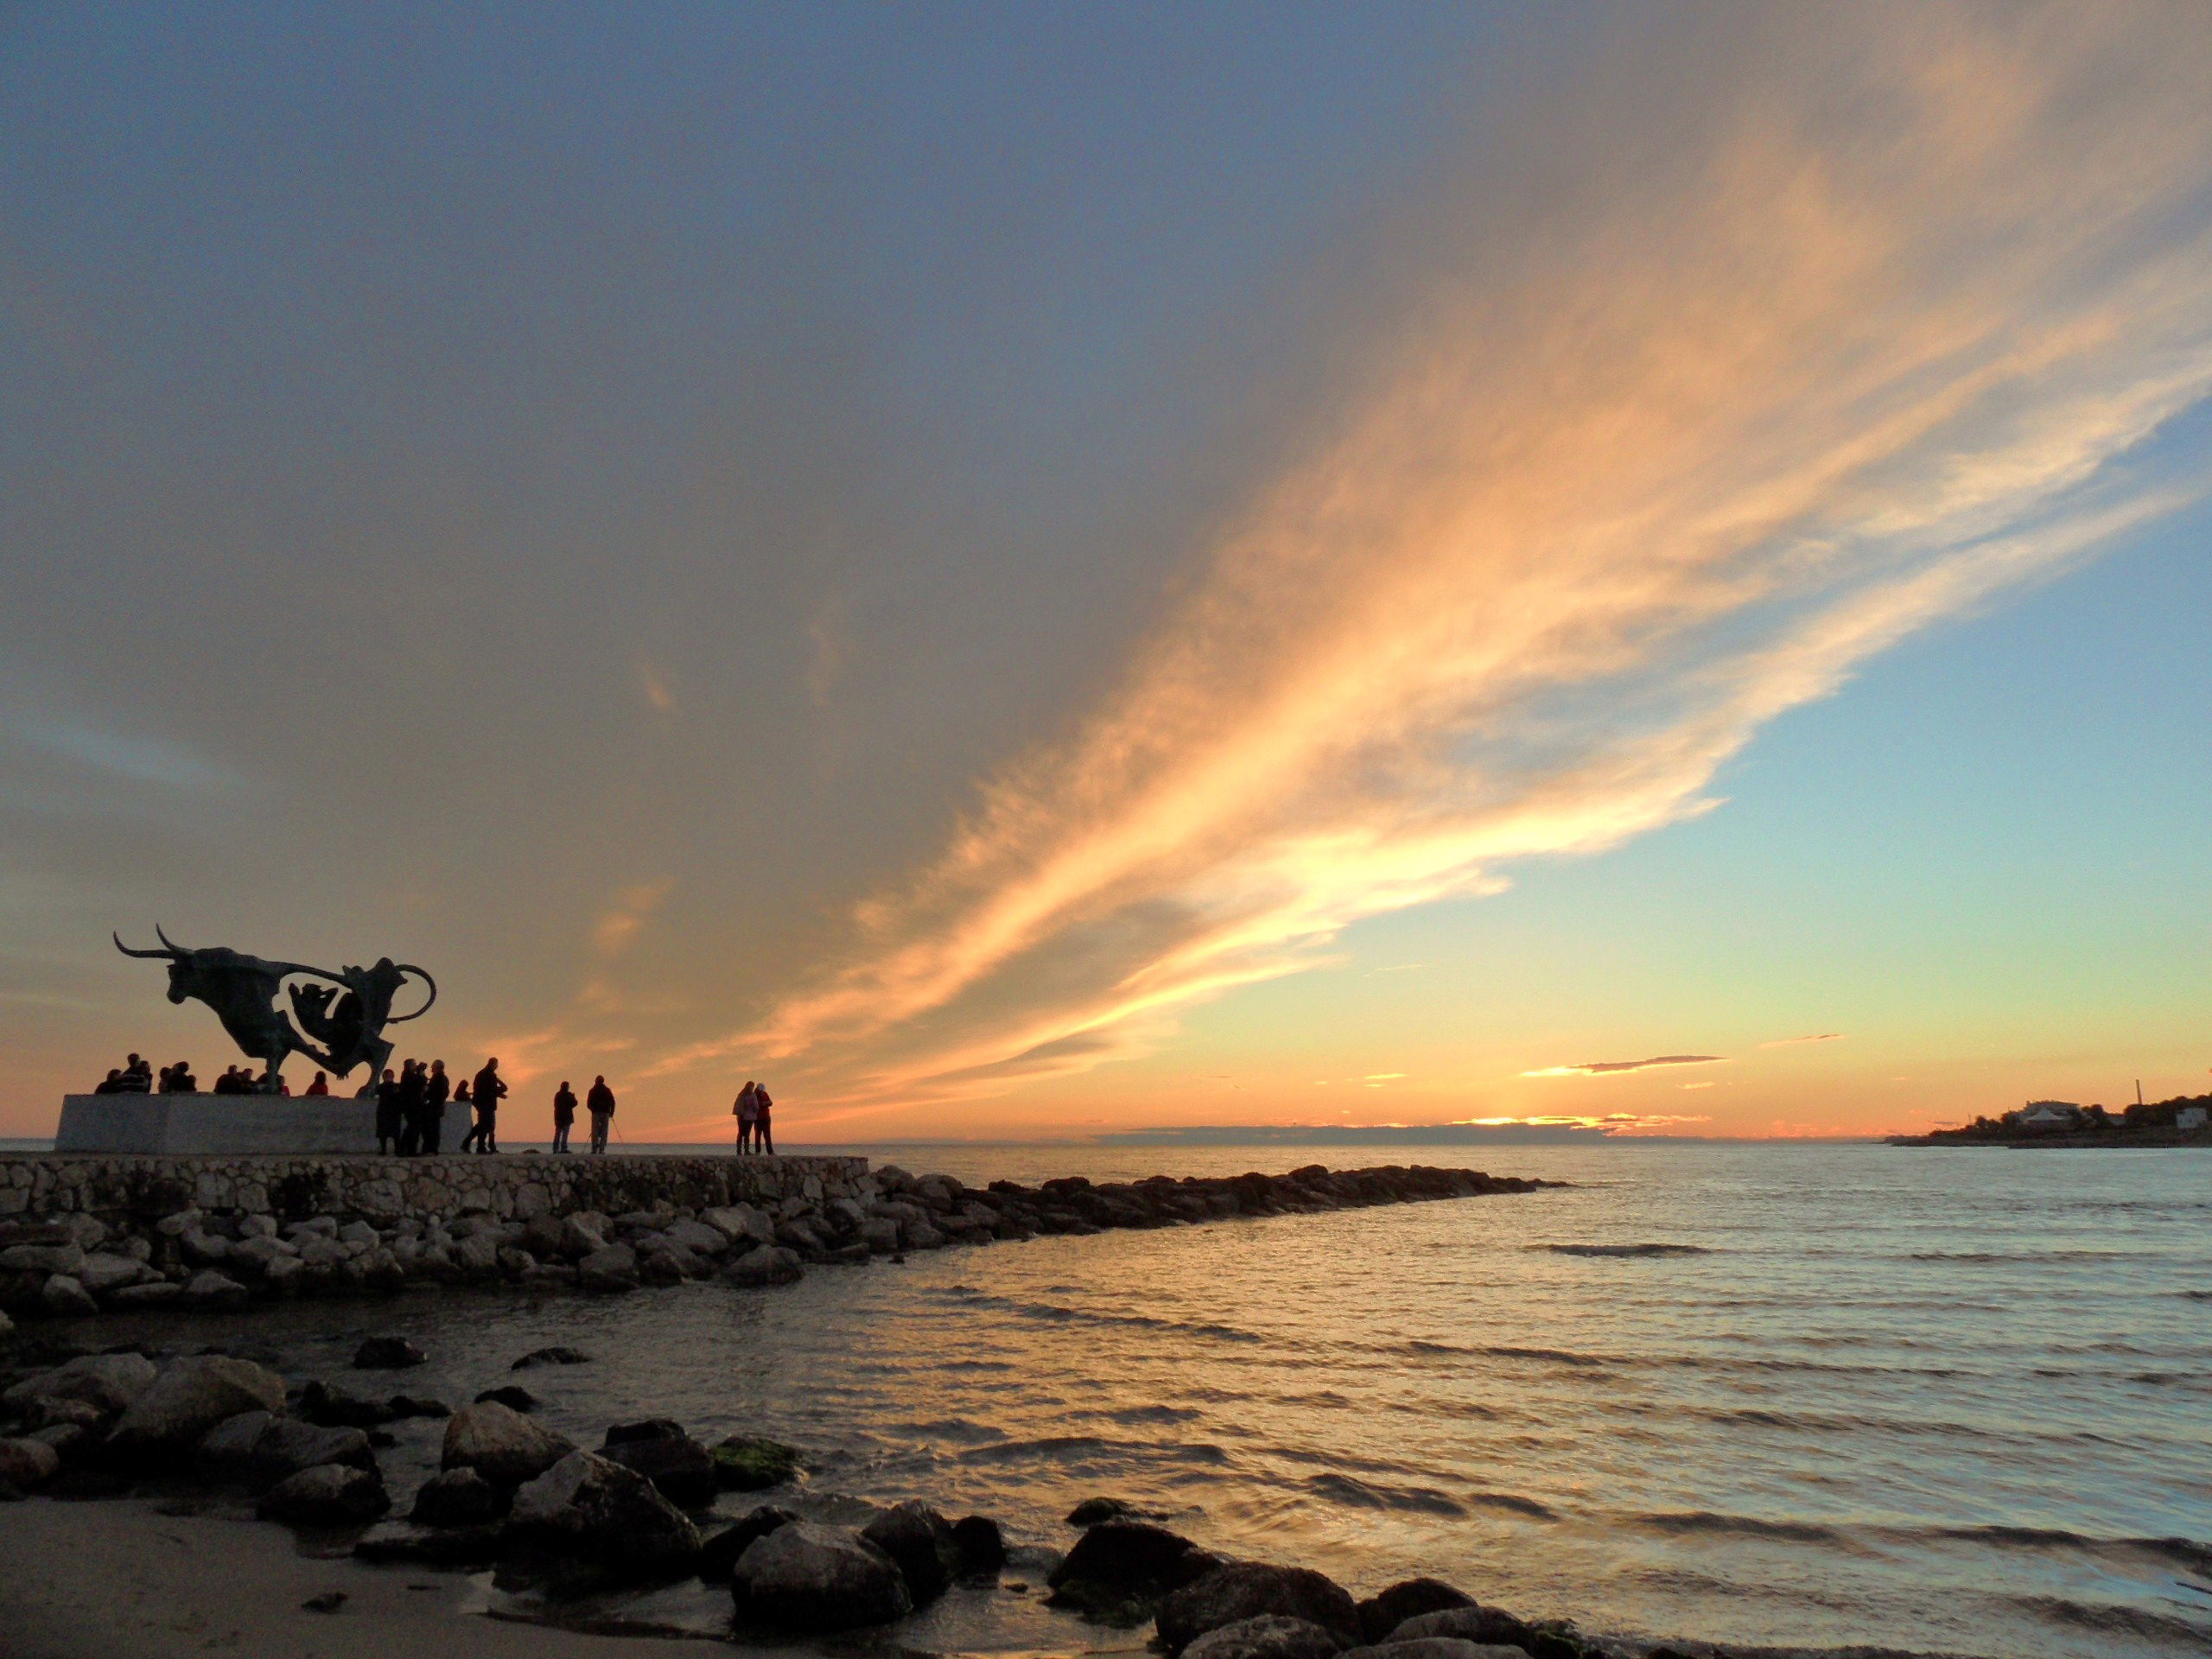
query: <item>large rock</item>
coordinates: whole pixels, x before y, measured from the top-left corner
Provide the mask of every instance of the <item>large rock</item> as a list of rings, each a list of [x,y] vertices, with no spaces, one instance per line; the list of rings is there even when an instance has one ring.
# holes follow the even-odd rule
[[[85,1288],[100,1297],[157,1276],[149,1265],[130,1256],[105,1253],[87,1254],[81,1271],[75,1275]]]
[[[188,1454],[207,1432],[227,1419],[254,1409],[282,1414],[286,1394],[281,1376],[251,1362],[223,1356],[196,1356],[173,1360],[123,1413],[106,1442],[111,1453],[154,1460],[179,1459]]]
[[[958,1565],[958,1554],[951,1524],[942,1514],[919,1501],[908,1501],[883,1512],[861,1529],[861,1536],[891,1558],[904,1576],[913,1605],[921,1606],[942,1595]]]
[[[1109,1521],[1090,1527],[1051,1574],[1049,1581],[1055,1588],[1078,1580],[1160,1593],[1181,1587],[1222,1564],[1218,1557],[1201,1549],[1189,1540],[1160,1527],[1141,1522]]]
[[[1361,1641],[1361,1624],[1357,1605],[1347,1591],[1313,1569],[1239,1561],[1219,1567],[1167,1595],[1160,1603],[1156,1618],[1159,1638],[1170,1654],[1178,1654],[1197,1637],[1225,1625],[1265,1614],[1304,1619],[1329,1630],[1347,1647]]]
[[[588,1254],[578,1262],[579,1284],[585,1290],[605,1294],[616,1294],[637,1289],[639,1285],[638,1254],[628,1244],[615,1243]]]
[[[108,1414],[120,1413],[142,1395],[156,1379],[157,1369],[151,1361],[135,1352],[80,1356],[54,1370],[17,1383],[0,1397],[0,1403],[20,1408],[39,1399],[67,1399],[85,1402]]]
[[[1459,1639],[1481,1644],[1516,1646],[1529,1637],[1532,1630],[1524,1621],[1501,1609],[1471,1605],[1442,1609],[1403,1620],[1385,1639],[1392,1646],[1434,1638]]]
[[[706,1223],[694,1220],[678,1220],[663,1230],[664,1236],[672,1247],[700,1255],[717,1256],[729,1247],[730,1236]]]
[[[756,1287],[794,1282],[803,1276],[804,1268],[798,1252],[779,1245],[759,1245],[734,1257],[723,1269],[723,1276],[729,1283],[742,1287]]]
[[[42,1275],[58,1274],[73,1275],[82,1268],[86,1252],[73,1243],[42,1244],[27,1243],[0,1249],[0,1271],[35,1272]]]
[[[601,1455],[645,1476],[665,1498],[683,1509],[704,1508],[714,1502],[719,1485],[716,1466],[709,1452],[674,1424],[662,1420],[652,1423],[617,1426],[608,1429]],[[639,1433],[645,1429],[671,1432]]]
[[[180,1300],[186,1305],[204,1310],[226,1310],[242,1306],[248,1299],[248,1290],[245,1285],[219,1271],[207,1269],[195,1274],[185,1282]]]
[[[542,1428],[506,1406],[490,1402],[463,1407],[451,1416],[442,1441],[441,1468],[471,1467],[497,1485],[513,1487],[542,1475],[576,1449],[565,1437]]]
[[[426,1363],[428,1357],[423,1350],[408,1339],[395,1335],[369,1338],[359,1345],[351,1362],[354,1368],[391,1370],[411,1368]]]
[[[508,1523],[515,1535],[556,1554],[579,1557],[629,1576],[690,1569],[702,1541],[696,1527],[641,1475],[606,1458],[577,1450],[517,1491]]]
[[[699,1217],[700,1222],[719,1232],[730,1243],[751,1243],[767,1246],[775,1243],[775,1224],[766,1213],[748,1204],[740,1204],[704,1211]]]
[[[1477,1605],[1473,1599],[1449,1584],[1433,1578],[1421,1577],[1394,1584],[1373,1597],[1358,1602],[1362,1638],[1368,1643],[1380,1643],[1407,1620],[1427,1613]]]
[[[981,1516],[968,1516],[952,1524],[952,1537],[957,1558],[957,1573],[963,1578],[993,1576],[1006,1564],[1007,1551],[1001,1529],[997,1521]]]
[[[343,1465],[326,1464],[307,1469],[280,1482],[262,1495],[256,1510],[262,1517],[298,1526],[323,1527],[364,1525],[382,1516],[390,1509],[390,1499],[377,1472]]]
[[[461,1467],[445,1471],[428,1480],[418,1491],[409,1518],[417,1524],[440,1528],[480,1526],[498,1521],[508,1511],[509,1496],[473,1468]]]
[[[766,1490],[793,1479],[799,1468],[798,1450],[783,1443],[758,1437],[730,1436],[717,1444],[710,1453],[721,1487],[741,1491]]]
[[[1529,1650],[1516,1644],[1480,1643],[1457,1637],[1426,1637],[1402,1642],[1395,1640],[1384,1645],[1359,1647],[1347,1650],[1342,1659],[1529,1659]]]
[[[731,1577],[737,1611],[745,1621],[798,1631],[822,1632],[886,1623],[909,1613],[913,1605],[905,1579],[891,1559],[851,1529],[798,1521],[785,1524],[752,1543],[737,1560]]]
[[[1306,1619],[1268,1614],[1240,1620],[1219,1627],[1195,1639],[1185,1650],[1185,1659],[1332,1659],[1344,1649],[1342,1639],[1327,1629]]]
[[[38,1439],[24,1438],[21,1439],[0,1439],[0,1482],[23,1492],[36,1489],[58,1472],[62,1460],[58,1448]]]
[[[99,1311],[98,1302],[79,1280],[71,1274],[54,1274],[46,1278],[39,1296],[43,1309],[48,1315],[58,1318],[76,1318],[96,1314]]]
[[[359,1428],[323,1427],[257,1410],[230,1418],[202,1437],[195,1451],[194,1466],[204,1479],[262,1491],[302,1471],[327,1464],[342,1464],[374,1471],[376,1466],[372,1448],[365,1433]]]
[[[708,1582],[727,1582],[731,1579],[736,1560],[753,1542],[781,1527],[800,1518],[795,1511],[775,1505],[762,1505],[748,1512],[727,1528],[704,1539],[697,1560],[697,1575]]]

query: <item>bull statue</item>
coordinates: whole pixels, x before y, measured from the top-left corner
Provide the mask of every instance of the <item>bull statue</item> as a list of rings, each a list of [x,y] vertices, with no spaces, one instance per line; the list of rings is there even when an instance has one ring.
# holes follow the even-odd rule
[[[436,1000],[436,983],[423,969],[382,958],[370,969],[348,966],[340,974],[300,963],[264,960],[220,946],[190,950],[175,945],[157,925],[158,949],[133,950],[114,935],[117,948],[128,957],[168,960],[169,977],[168,999],[174,1003],[199,999],[213,1009],[226,1033],[245,1054],[264,1063],[263,1090],[275,1093],[284,1059],[296,1051],[342,1078],[365,1061],[373,1084],[393,1047],[381,1037],[385,1026],[421,1017]],[[421,978],[429,988],[422,1007],[396,1017],[391,1011],[397,992],[410,974]],[[284,981],[296,976],[323,981],[329,984],[291,988],[289,1001],[308,1033],[326,1045],[320,1049],[304,1037],[276,1002]]]

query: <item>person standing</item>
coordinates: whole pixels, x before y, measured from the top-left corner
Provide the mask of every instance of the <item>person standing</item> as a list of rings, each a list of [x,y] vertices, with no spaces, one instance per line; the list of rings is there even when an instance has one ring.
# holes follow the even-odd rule
[[[385,1067],[376,1086],[376,1128],[379,1154],[391,1154],[400,1135],[399,1101],[399,1086],[395,1072]],[[232,1085],[229,1092],[237,1092],[231,1073],[226,1073],[222,1082]]]
[[[756,1085],[757,1114],[755,1122],[754,1143],[756,1153],[774,1156],[772,1130],[772,1101],[766,1084]]]
[[[425,1155],[436,1155],[440,1153],[443,1119],[451,1085],[442,1058],[432,1062],[429,1072],[424,1082],[423,1149]]]
[[[593,1154],[604,1154],[611,1121],[616,1109],[616,1097],[602,1075],[597,1077],[587,1096],[587,1105],[590,1117],[590,1150]]]
[[[319,1069],[304,1092],[306,1097],[327,1097],[329,1094],[327,1074]]]
[[[410,1157],[418,1154],[423,1143],[425,1074],[422,1063],[412,1058],[403,1061],[398,1096],[400,1130],[397,1149],[400,1156]]]
[[[577,1103],[569,1081],[564,1079],[560,1084],[553,1102],[554,1142],[552,1150],[558,1154],[570,1153],[569,1138],[575,1118]]]
[[[748,1152],[757,1121],[758,1111],[757,1084],[749,1079],[742,1087],[733,1107],[733,1111],[738,1121],[736,1151],[740,1156]]]
[[[496,1118],[499,1101],[509,1091],[505,1081],[498,1075],[498,1057],[490,1057],[474,1078],[474,1097],[477,1119],[473,1133],[478,1154],[497,1154]]]

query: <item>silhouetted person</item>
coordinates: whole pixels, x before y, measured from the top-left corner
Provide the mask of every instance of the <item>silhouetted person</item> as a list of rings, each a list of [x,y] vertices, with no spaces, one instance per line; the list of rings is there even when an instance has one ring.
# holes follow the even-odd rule
[[[423,1151],[427,1155],[437,1155],[440,1150],[446,1106],[451,1086],[442,1059],[433,1061],[424,1084]]]
[[[168,1092],[194,1093],[198,1091],[197,1081],[188,1062],[181,1060],[169,1068]]]
[[[327,1097],[330,1093],[327,1074],[319,1069],[303,1093],[308,1097]]]
[[[616,1109],[616,1098],[602,1076],[598,1076],[588,1094],[586,1102],[590,1118],[590,1151],[594,1154],[604,1154],[610,1123]]]
[[[385,1068],[378,1082],[376,1093],[376,1127],[379,1154],[388,1154],[392,1151],[400,1134],[400,1089],[396,1075],[390,1068]]]
[[[123,1092],[121,1083],[122,1072],[120,1068],[110,1068],[104,1081],[95,1086],[93,1092],[98,1095],[107,1095]]]
[[[553,1101],[553,1122],[554,1128],[553,1151],[557,1154],[570,1153],[569,1138],[576,1112],[577,1100],[567,1079],[561,1082]]]
[[[421,1062],[410,1058],[403,1063],[399,1088],[399,1107],[401,1121],[398,1150],[401,1156],[417,1156],[423,1146],[426,1073]]]
[[[128,1055],[127,1063],[120,1075],[120,1088],[123,1092],[151,1093],[153,1084],[152,1070],[149,1064],[134,1052]]]
[[[507,1084],[498,1074],[498,1057],[491,1057],[474,1078],[474,1100],[477,1119],[471,1135],[479,1154],[497,1153],[496,1116],[499,1099],[507,1093]]]
[[[766,1085],[756,1085],[757,1113],[755,1126],[755,1147],[758,1153],[773,1155],[772,1115],[772,1100]]]
[[[739,1155],[744,1155],[749,1149],[757,1121],[758,1111],[757,1084],[749,1079],[742,1087],[732,1108],[738,1124],[736,1151]]]

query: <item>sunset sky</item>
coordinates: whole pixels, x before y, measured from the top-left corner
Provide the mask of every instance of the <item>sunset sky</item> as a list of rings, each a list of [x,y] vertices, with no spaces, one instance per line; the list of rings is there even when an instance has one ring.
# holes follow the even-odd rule
[[[608,1075],[630,1139],[721,1136],[741,1081],[769,1082],[785,1141],[1071,1135],[1150,1126],[1567,1119],[1693,1135],[1861,1135],[1955,1121],[2042,1096],[2112,1103],[2212,1089],[2212,38],[2201,8],[1292,6],[9,8],[0,23],[0,1135],[35,1135],[130,1047],[213,1073],[233,1056],[206,1008],[168,1005],[158,966],[118,957],[110,930],[337,966],[389,955],[429,966],[443,994],[402,1052],[505,1064],[525,1138],[556,1081]]]

